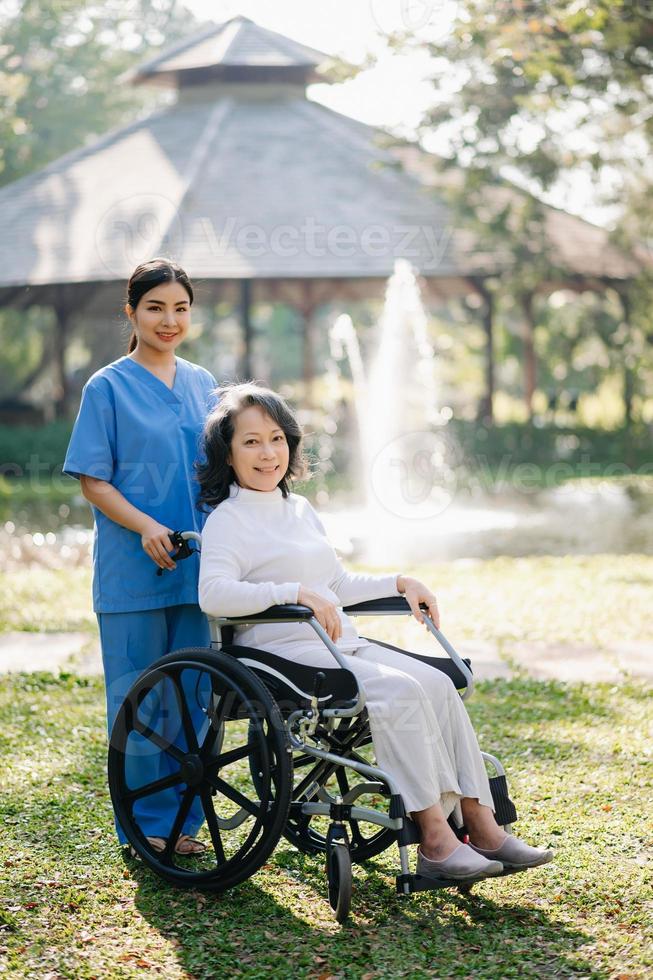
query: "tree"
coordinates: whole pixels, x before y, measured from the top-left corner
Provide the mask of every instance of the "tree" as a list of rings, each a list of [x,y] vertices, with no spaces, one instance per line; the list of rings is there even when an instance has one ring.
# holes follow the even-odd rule
[[[21,0],[11,11],[7,2],[0,5],[0,184],[8,183],[43,167],[52,160],[127,121],[161,101],[162,95],[143,88],[115,83],[122,73],[162,47],[198,29],[196,21],[177,0],[109,0],[103,4],[79,0]],[[52,318],[41,310],[22,312],[0,309],[0,380],[4,401],[13,402],[52,364]]]
[[[171,43],[197,28],[197,23],[177,0],[110,0],[101,4],[80,0],[20,0],[12,8],[9,3],[0,4],[0,184],[5,184],[37,169],[160,101],[162,95],[140,88],[115,83],[120,74],[163,45]]]
[[[532,296],[537,283],[560,274],[543,234],[544,211],[540,201],[559,179],[577,171],[612,178],[614,190],[604,203],[619,203],[623,216],[616,237],[618,244],[634,250],[653,240],[653,174],[649,164],[653,139],[653,109],[650,105],[653,63],[653,0],[463,0],[458,6],[449,36],[427,46],[433,60],[433,81],[445,95],[426,113],[422,133],[446,132],[452,153],[439,161],[442,182],[449,190],[450,201],[489,254],[501,253],[511,271],[503,277],[504,285],[522,300],[525,326],[525,360],[533,387]],[[633,383],[638,359],[642,356],[641,331],[653,342],[648,316],[653,291],[646,275],[624,295],[625,317],[637,323],[631,351],[628,342],[618,344],[626,366],[625,389]],[[424,46],[424,41],[406,36],[393,39],[398,47]],[[452,74],[459,80],[457,89],[450,85]]]
[[[653,141],[653,110],[650,105],[653,64],[653,2],[642,0],[466,0],[460,6],[451,37],[428,47],[435,60],[434,81],[443,81],[454,65],[464,82],[450,100],[434,106],[424,121],[429,128],[446,123],[454,151],[448,163],[460,162],[498,179],[507,168],[524,179],[538,196],[551,187],[562,173],[575,167],[588,168],[594,175],[611,166],[623,182],[613,193],[617,200],[628,187],[634,161],[647,162]],[[638,148],[628,137],[637,129]]]

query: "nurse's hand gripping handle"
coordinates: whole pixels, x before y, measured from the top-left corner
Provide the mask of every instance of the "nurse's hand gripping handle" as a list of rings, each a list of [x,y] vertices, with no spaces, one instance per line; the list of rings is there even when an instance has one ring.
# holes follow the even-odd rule
[[[174,561],[184,560],[193,554],[199,552],[199,548],[191,548],[190,541],[201,542],[201,536],[194,532],[187,532],[175,531],[170,535],[170,539],[176,550],[171,556]],[[156,574],[160,577],[163,573],[164,569],[158,568]]]

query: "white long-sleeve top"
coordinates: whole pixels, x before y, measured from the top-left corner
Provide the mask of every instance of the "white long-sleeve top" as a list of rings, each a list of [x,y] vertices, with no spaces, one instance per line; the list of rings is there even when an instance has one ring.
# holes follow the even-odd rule
[[[199,604],[209,616],[240,616],[261,612],[273,605],[297,603],[300,584],[341,606],[398,594],[395,575],[372,575],[347,572],[328,541],[323,526],[308,500],[296,493],[284,498],[279,487],[270,492],[252,490],[232,485],[229,497],[210,514],[203,529],[199,582]],[[305,662],[315,659],[309,654],[319,651],[329,657],[325,647],[310,627],[303,623],[280,623],[238,627],[237,642]],[[363,645],[351,620],[340,610],[342,636],[336,645],[345,653]]]

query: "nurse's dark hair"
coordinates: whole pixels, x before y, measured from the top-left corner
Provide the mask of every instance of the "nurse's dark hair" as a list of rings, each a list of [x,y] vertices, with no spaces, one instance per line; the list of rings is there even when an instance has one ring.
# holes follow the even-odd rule
[[[160,285],[178,281],[185,289],[192,305],[194,297],[192,286],[187,274],[176,262],[164,257],[156,257],[146,262],[141,264],[134,270],[127,284],[126,302],[134,313],[143,296],[152,289]],[[137,346],[137,335],[133,328],[128,343],[127,353],[131,353]]]
[[[271,417],[284,432],[289,448],[289,463],[287,471],[279,485],[284,497],[289,496],[291,479],[300,479],[307,475],[308,466],[302,450],[302,429],[293,410],[280,395],[254,382],[245,382],[222,387],[217,390],[218,403],[205,422],[200,460],[195,466],[200,487],[198,505],[201,510],[210,510],[229,497],[230,486],[237,483],[236,475],[228,460],[238,415],[245,409],[255,406]]]

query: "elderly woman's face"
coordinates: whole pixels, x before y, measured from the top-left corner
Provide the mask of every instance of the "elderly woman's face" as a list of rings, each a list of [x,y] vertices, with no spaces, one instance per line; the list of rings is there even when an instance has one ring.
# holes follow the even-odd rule
[[[289,448],[284,431],[279,427],[278,423],[257,406],[250,406],[238,414],[228,460],[234,470],[238,484],[244,488],[266,492],[274,490],[286,474],[289,463]]]

